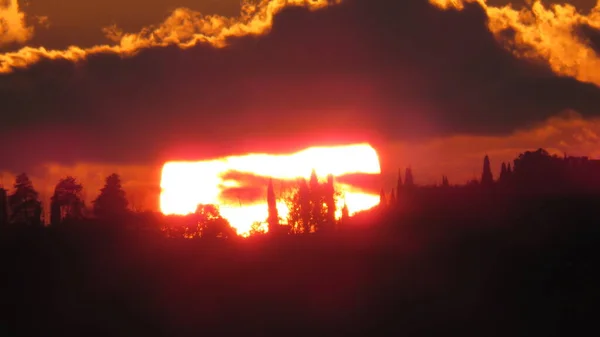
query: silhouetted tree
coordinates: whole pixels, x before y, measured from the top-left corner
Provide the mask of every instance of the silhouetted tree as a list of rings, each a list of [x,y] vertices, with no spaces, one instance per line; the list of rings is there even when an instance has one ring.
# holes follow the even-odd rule
[[[442,187],[449,187],[449,182],[447,176],[444,175],[442,178]]]
[[[50,224],[53,226],[59,225],[62,221],[61,207],[59,201],[53,198],[51,199],[50,220]]]
[[[335,215],[336,211],[336,200],[335,195],[334,176],[331,174],[329,174],[323,190],[324,196],[324,200],[326,207],[327,211],[326,216],[326,221],[328,229],[334,229],[336,221]]]
[[[265,234],[266,230],[264,225],[260,222],[254,222],[251,226],[249,233],[250,236],[260,235]]]
[[[396,193],[396,202],[399,203],[401,199],[401,194],[403,189],[402,172],[402,171],[399,167],[398,172],[397,182]]]
[[[414,185],[414,179],[413,175],[412,170],[409,166],[407,169],[406,167],[405,176],[404,185],[408,187],[413,187]]]
[[[276,203],[276,199],[274,191],[273,182],[270,178],[267,190],[268,217],[267,221],[268,225],[268,229],[271,234],[277,234],[279,229],[279,217]]]
[[[23,173],[16,177],[14,188],[14,193],[9,197],[8,202],[11,212],[11,222],[32,225],[39,225],[41,222],[41,217],[42,209],[38,193],[34,188],[32,183],[27,174]]]
[[[505,163],[503,162],[502,161],[501,168],[501,169],[498,181],[501,182],[505,182],[507,178],[507,168]]]
[[[165,216],[165,221],[162,226],[161,231],[169,238],[188,238],[186,239],[198,238],[201,236],[200,225],[198,221],[198,217],[194,214],[189,214],[184,216],[174,215],[169,215]]]
[[[300,207],[302,224],[304,233],[311,233],[311,223],[312,213],[311,200],[310,189],[308,184],[304,178],[299,181],[300,184],[298,192],[299,198],[299,203]]]
[[[105,186],[100,190],[100,194],[93,202],[93,210],[95,215],[100,218],[109,219],[116,219],[122,217],[128,213],[128,203],[125,192],[122,187],[120,178],[118,174],[111,174],[106,179]]]
[[[311,219],[312,225],[317,230],[322,229],[326,220],[326,215],[324,205],[325,202],[324,197],[324,187],[319,183],[317,175],[315,170],[313,168],[310,178],[309,182],[310,194]]]
[[[387,206],[388,205],[386,199],[386,194],[384,189],[382,188],[380,192],[380,201],[379,205],[381,209],[385,209]]]
[[[342,210],[341,220],[342,224],[347,223],[350,217],[349,212],[348,206],[345,202]]]
[[[225,218],[222,217],[217,206],[210,204],[199,204],[194,215],[197,221],[198,230],[200,237],[209,239],[214,238],[222,238],[226,239],[236,236],[236,231]]]
[[[65,178],[61,179],[57,185],[56,185],[54,193],[51,199],[52,223],[55,224],[61,223],[64,219],[79,219],[83,217],[84,202],[83,201],[81,195],[83,187],[73,176],[68,176]]]
[[[299,178],[297,191],[293,192],[290,198],[286,201],[289,209],[288,218],[288,224],[292,233],[310,233],[328,228],[330,229],[335,228],[335,212],[336,210],[335,201],[338,194],[335,190],[333,176],[328,176],[328,180],[324,184],[319,183],[314,169],[308,184],[305,179]]]
[[[513,171],[511,175],[511,182],[515,187],[524,191],[541,193],[546,192],[557,192],[565,189],[575,187],[572,185],[573,179],[585,178],[581,171],[576,168],[569,167],[569,161],[556,156],[552,156],[545,150],[541,148],[535,151],[527,151],[519,155],[514,161]],[[587,183],[584,181],[581,187]],[[576,177],[579,175],[583,177]]]
[[[395,190],[392,188],[390,195],[389,202],[389,206],[391,207],[395,207],[396,203],[397,203],[395,194]]]
[[[486,155],[484,158],[483,169],[481,179],[481,185],[485,187],[487,187],[492,186],[494,182],[493,177],[491,170],[491,167],[489,157]]]
[[[290,227],[290,233],[311,233],[311,222],[312,214],[310,190],[307,181],[303,178],[298,178],[297,182],[298,186],[297,190],[293,192],[290,198],[286,200],[289,209],[287,222]]]

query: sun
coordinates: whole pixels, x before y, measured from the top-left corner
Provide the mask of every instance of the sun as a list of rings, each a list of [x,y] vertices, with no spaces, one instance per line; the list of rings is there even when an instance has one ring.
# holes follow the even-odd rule
[[[195,212],[198,204],[211,204],[218,205],[222,216],[227,219],[240,235],[247,235],[255,222],[265,222],[267,217],[266,190],[266,181],[270,178],[290,185],[299,177],[308,178],[314,169],[321,180],[331,173],[336,179],[347,175],[379,175],[381,172],[378,154],[371,145],[363,143],[350,145],[311,147],[295,153],[283,154],[252,153],[241,156],[232,156],[202,161],[188,162],[174,161],[165,163],[162,170],[160,202],[160,210],[167,215],[185,215]],[[338,209],[346,204],[351,214],[374,207],[379,204],[379,195],[349,184],[336,182],[335,189],[343,195],[338,201]],[[280,216],[285,219],[289,211],[284,201],[279,199],[277,206]],[[254,198],[240,198],[239,193],[251,194]],[[237,196],[229,191],[238,191]]]

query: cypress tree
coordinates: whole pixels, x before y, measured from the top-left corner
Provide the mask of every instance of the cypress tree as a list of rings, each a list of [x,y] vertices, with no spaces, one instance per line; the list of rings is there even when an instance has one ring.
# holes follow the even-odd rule
[[[310,233],[311,229],[311,210],[310,189],[307,182],[304,178],[299,178],[299,191],[300,217],[302,222],[303,232],[306,234]]]
[[[491,167],[489,157],[486,155],[484,158],[483,169],[481,178],[481,182],[482,186],[487,187],[493,185],[493,176],[491,171]]]
[[[410,187],[414,186],[414,180],[412,172],[412,170],[409,166],[407,169],[406,167],[405,176],[404,185],[408,187]]]
[[[348,207],[346,203],[344,203],[344,205],[342,209],[342,213],[341,220],[342,224],[343,224],[347,223],[350,217],[349,215],[349,211]]]
[[[276,199],[274,191],[273,182],[271,178],[269,181],[267,191],[268,216],[267,222],[269,229],[269,233],[276,234],[279,227],[279,220],[278,211],[276,205]]]
[[[385,190],[382,188],[380,192],[380,206],[381,208],[385,208],[387,206],[386,195]]]
[[[396,203],[397,203],[394,189],[392,188],[390,195],[389,205],[390,207],[394,207]]]
[[[501,169],[499,179],[500,182],[504,182],[506,180],[507,176],[507,168],[505,163],[503,162],[501,166]]]
[[[332,174],[327,175],[327,181],[325,186],[324,193],[325,193],[324,198],[327,209],[327,225],[331,230],[334,226],[335,222],[335,215],[336,209],[334,193],[335,194],[334,182],[334,178]]]
[[[311,219],[314,226],[318,229],[322,227],[324,222],[323,211],[323,189],[321,185],[318,180],[317,174],[315,169],[313,169],[310,176],[309,185],[309,191],[311,207]]]
[[[398,172],[397,184],[396,191],[398,195],[402,189],[403,184],[402,177],[402,171],[399,167]]]

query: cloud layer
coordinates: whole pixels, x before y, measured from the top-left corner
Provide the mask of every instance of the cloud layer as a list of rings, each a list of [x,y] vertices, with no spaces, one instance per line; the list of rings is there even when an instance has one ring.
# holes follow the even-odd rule
[[[208,44],[215,47],[222,47],[226,45],[229,38],[252,35],[261,35],[269,32],[274,16],[286,7],[305,7],[311,10],[316,10],[341,2],[341,0],[263,0],[257,1],[243,0],[242,5],[242,10],[239,17],[230,18],[218,15],[205,15],[187,8],[176,8],[164,22],[156,26],[146,27],[137,33],[125,33],[115,25],[103,28],[106,37],[116,43],[95,46],[87,48],[76,46],[71,46],[64,50],[54,50],[43,47],[24,47],[15,52],[8,52],[0,55],[0,73],[10,72],[17,68],[25,68],[43,59],[66,60],[74,62],[84,60],[91,55],[100,54],[116,54],[124,57],[136,55],[140,50],[155,47],[177,46],[183,49],[189,48],[199,44]],[[30,38],[32,30],[24,26],[24,14],[19,11],[17,0],[10,0],[11,4],[8,8],[7,14],[0,12],[0,17],[6,17],[10,27],[6,32],[7,42],[23,42]]]
[[[600,86],[600,0],[589,12],[584,14],[574,6],[569,4],[560,4],[546,5],[540,0],[533,0],[529,6],[518,9],[510,5],[496,7],[488,5],[486,0],[430,0],[430,2],[442,9],[448,9],[452,8],[462,10],[471,3],[475,3],[485,11],[488,19],[488,28],[505,47],[517,56],[547,62],[551,69],[558,74],[573,77],[581,81],[591,83]]]

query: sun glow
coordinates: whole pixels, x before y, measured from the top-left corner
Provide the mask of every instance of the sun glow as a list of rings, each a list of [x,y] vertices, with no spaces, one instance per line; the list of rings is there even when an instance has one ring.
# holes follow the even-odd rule
[[[300,177],[308,179],[313,168],[320,180],[331,174],[337,178],[351,174],[361,174],[372,175],[381,174],[378,153],[368,144],[322,147],[313,147],[291,154],[249,154],[241,156],[233,156],[204,161],[190,162],[173,161],[165,163],[162,170],[160,204],[161,211],[165,214],[185,215],[195,212],[198,204],[214,204],[219,206],[222,216],[227,219],[240,235],[247,236],[253,223],[266,221],[267,215],[266,193],[267,179],[272,178],[277,181],[279,186],[289,186],[276,188],[278,212],[284,223],[289,210],[282,196],[291,188],[295,188],[294,181]],[[338,209],[337,216],[341,216],[341,209],[345,202],[351,214],[374,207],[379,204],[379,195],[348,184],[336,182],[336,190],[342,194],[337,203]],[[252,194],[253,198],[239,198],[244,191],[257,192]]]

